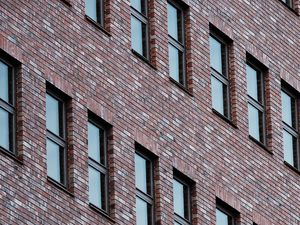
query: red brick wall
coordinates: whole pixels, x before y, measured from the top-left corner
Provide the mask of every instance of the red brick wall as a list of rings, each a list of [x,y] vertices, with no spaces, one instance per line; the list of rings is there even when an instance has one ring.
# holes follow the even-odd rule
[[[281,78],[300,92],[299,34],[300,30],[300,17],[278,0],[204,0],[184,1],[189,7],[188,18],[188,59],[189,89],[193,91],[193,97],[169,81],[168,70],[166,0],[150,0],[151,32],[151,67],[132,53],[130,47],[130,0],[109,0],[105,26],[110,36],[85,19],[84,0],[70,0],[71,7],[60,0],[0,0],[0,48],[22,63],[18,77],[17,99],[18,127],[17,145],[22,164],[0,152],[0,224],[22,225],[27,224],[110,224],[135,225],[135,205],[134,160],[135,142],[139,143],[159,157],[155,174],[156,210],[157,225],[173,225],[172,184],[173,168],[177,169],[196,182],[193,198],[193,225],[215,225],[215,210],[216,196],[241,213],[240,224],[249,225],[255,222],[259,225],[300,225],[300,175],[283,164],[281,109],[280,94]],[[46,82],[51,83],[72,98],[69,116],[69,178],[71,194],[65,193],[47,181],[45,139],[45,100]],[[88,207],[87,126],[88,109],[113,125],[112,135],[109,141],[110,220]],[[230,69],[232,84],[232,115],[235,128],[214,114],[211,109],[210,76],[208,39],[210,23],[233,40]],[[272,154],[248,139],[246,82],[245,69],[246,52],[251,54],[269,69],[267,81],[268,147]],[[295,6],[299,13],[299,1],[295,0]]]

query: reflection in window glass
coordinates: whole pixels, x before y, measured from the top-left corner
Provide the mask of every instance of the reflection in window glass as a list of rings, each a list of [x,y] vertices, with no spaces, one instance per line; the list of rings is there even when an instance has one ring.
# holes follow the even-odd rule
[[[181,41],[179,40],[178,27],[178,11],[175,7],[168,3],[168,34],[173,38],[178,41]]]
[[[47,168],[48,176],[58,182],[61,182],[62,179],[61,174],[61,166],[60,151],[60,147],[49,139],[47,139],[46,147],[47,151]]]
[[[136,217],[137,225],[148,225],[148,206],[146,202],[137,197],[136,200]]]
[[[293,127],[293,120],[292,115],[293,117],[292,110],[292,98],[284,92],[282,90],[281,94],[282,100],[282,120],[287,124],[292,127]]]
[[[9,130],[9,121],[10,121],[9,117],[10,117],[9,113],[4,110],[1,107],[0,110],[0,123],[1,127],[0,128],[0,146],[5,149],[8,150],[10,149],[10,145],[9,141],[10,137]]]
[[[248,121],[249,127],[249,134],[254,138],[259,141],[260,141],[260,137],[259,122],[259,110],[258,110],[250,104],[248,104],[248,113],[249,123]]]
[[[59,136],[60,134],[60,120],[59,115],[60,117],[59,101],[52,97],[51,95],[47,94],[46,97],[46,125],[48,130],[55,134]]]
[[[221,43],[219,42],[214,38],[210,36],[210,61],[211,67],[221,74],[222,74],[222,50]]]
[[[173,45],[169,44],[169,72],[171,77],[175,80],[179,82],[180,67],[179,62],[180,58],[179,54],[180,54],[179,50],[174,47]]]
[[[86,0],[85,3],[86,3],[85,5],[86,15],[88,16],[95,21],[97,21],[97,0]]]
[[[100,150],[101,146],[100,142],[101,140],[101,136],[100,129],[93,124],[89,122],[88,125],[88,153],[89,157],[96,161],[96,162],[100,163],[100,159],[101,155]]]
[[[139,190],[145,192],[143,193],[147,193],[147,175],[146,160],[138,155],[136,153],[135,156],[135,166],[136,186]]]
[[[257,101],[259,101],[259,95],[258,84],[258,80],[257,71],[253,69],[253,68],[248,65],[246,66],[247,82],[247,87],[248,95],[250,96]]]
[[[290,165],[294,166],[294,156],[293,152],[294,148],[294,144],[293,139],[294,139],[292,135],[285,131],[283,131],[283,138],[284,154],[284,160],[290,164]]]
[[[101,187],[101,173],[93,168],[94,167],[89,166],[89,202],[98,207],[98,208],[102,208],[102,204]]]
[[[218,209],[216,211],[216,225],[229,225],[229,220],[228,215],[224,213]]]
[[[133,49],[140,54],[143,55],[144,50],[143,49],[143,26],[144,26],[142,22],[137,19],[133,16],[131,16],[131,36],[132,42],[131,40],[132,45],[132,49]]]
[[[175,180],[173,180],[173,189],[174,207],[174,212],[178,215],[184,218],[185,218],[185,206],[184,201],[185,203],[184,189],[184,185],[179,182]]]
[[[223,115],[225,114],[224,110],[224,106],[223,83],[219,81],[219,80],[212,76],[211,78],[212,92],[212,107],[216,110]]]
[[[0,98],[6,102],[8,103],[9,101],[9,75],[8,66],[0,61]]]

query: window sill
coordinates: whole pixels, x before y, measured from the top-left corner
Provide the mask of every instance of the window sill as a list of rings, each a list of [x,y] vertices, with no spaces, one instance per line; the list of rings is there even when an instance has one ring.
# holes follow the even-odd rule
[[[270,154],[273,155],[273,152],[266,147],[268,146],[266,146],[262,143],[257,140],[250,135],[249,136],[250,141],[251,140],[265,150]]]
[[[21,165],[24,165],[23,161],[17,156],[14,154],[6,150],[1,147],[0,148],[0,152],[7,156],[8,157],[14,160]]]
[[[147,64],[152,68],[156,70],[158,69],[152,65],[149,60],[137,52],[133,49],[131,49],[132,53]]]
[[[169,76],[169,80],[182,90],[192,97],[194,97],[194,95],[185,87],[181,84],[172,78],[170,77]]]
[[[212,108],[212,112],[218,116],[226,122],[228,123],[235,128],[238,129],[238,127],[229,119],[220,113],[216,110]]]
[[[295,172],[299,175],[300,175],[300,171],[296,168],[290,164],[288,162],[284,161],[284,164],[289,168]]]
[[[100,214],[110,221],[110,222],[115,223],[115,219],[114,221],[107,213],[107,212],[104,211],[91,203],[89,203],[89,207],[96,212]]]
[[[88,16],[86,14],[85,16],[86,20],[93,24],[95,26],[108,36],[110,37],[111,35],[108,31],[104,29],[101,25]]]
[[[74,194],[72,193],[68,190],[67,189],[67,188],[53,179],[49,177],[47,177],[47,181],[51,184],[53,185],[67,194],[72,197],[74,197]]]
[[[295,10],[294,8],[288,5],[281,0],[278,0],[278,1],[291,11],[293,13],[297,16],[300,16]]]
[[[70,0],[60,0],[69,7],[71,7],[71,5]]]

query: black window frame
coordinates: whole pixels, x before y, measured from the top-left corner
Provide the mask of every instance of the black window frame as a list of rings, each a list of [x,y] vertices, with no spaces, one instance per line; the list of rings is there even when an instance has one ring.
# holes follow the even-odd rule
[[[140,190],[136,187],[136,199],[138,198],[147,203],[150,207],[150,213],[148,210],[148,225],[154,225],[155,223],[155,198],[154,179],[154,158],[148,154],[144,153],[143,148],[136,144],[135,156],[136,155],[137,155],[144,159],[149,163],[148,166],[148,173],[150,174],[145,174],[150,178],[148,179],[150,183],[147,183],[148,188],[150,188],[150,196],[148,193],[144,193],[144,192]],[[149,221],[150,218],[150,223]]]
[[[105,23],[105,1],[107,0],[96,0],[96,7],[95,11],[96,9],[97,20],[95,20],[88,15],[86,13],[86,11],[85,11],[85,15],[88,19],[92,21],[102,28],[104,29]],[[87,2],[90,0],[85,0],[85,10],[86,10],[86,8]]]
[[[226,86],[225,90],[225,92],[223,88],[223,96],[225,95],[227,96],[225,98],[223,97],[224,112],[224,114],[223,114],[212,107],[213,109],[229,120],[231,120],[231,112],[230,101],[231,103],[230,95],[229,64],[229,46],[231,41],[226,38],[225,35],[220,34],[220,32],[216,31],[212,28],[210,30],[210,36],[220,43],[222,47],[221,49],[222,63],[222,74],[221,74],[217,71],[210,65],[211,73],[211,77],[213,77],[219,81],[224,85],[222,86]]]
[[[266,68],[260,63],[255,59],[250,56],[247,57],[246,65],[249,66],[256,71],[257,75],[259,75],[258,82],[258,89],[260,88],[258,95],[258,100],[253,99],[247,92],[247,108],[249,111],[249,105],[250,105],[256,109],[257,109],[260,114],[261,112],[261,118],[259,118],[259,132],[260,140],[258,140],[249,133],[249,137],[253,140],[257,141],[259,143],[263,146],[266,146],[267,141],[266,134],[266,106],[265,85],[265,80]],[[248,116],[248,127],[249,125],[249,114]],[[248,88],[247,91],[248,93]]]
[[[294,4],[293,0],[286,0],[286,2],[283,1],[283,0],[279,0],[281,1],[286,5],[291,8],[293,9]]]
[[[59,90],[54,87],[47,85],[46,91],[46,95],[48,95],[52,97],[58,101],[60,105],[59,107],[60,107],[59,111],[60,117],[59,124],[61,128],[61,132],[60,136],[51,132],[51,131],[46,128],[46,140],[49,140],[53,142],[60,147],[60,164],[61,162],[60,169],[60,173],[61,179],[62,180],[58,181],[48,175],[48,169],[47,172],[47,176],[49,180],[57,184],[62,186],[67,189],[69,184],[68,181],[68,151],[67,146],[68,148],[67,135],[67,108],[66,110],[67,99],[65,95]],[[46,152],[48,151],[46,145]]]
[[[175,212],[175,208],[173,209],[174,211],[174,222],[175,222],[182,225],[191,225],[192,223],[192,207],[191,188],[191,182],[183,175],[179,172],[178,171],[174,171],[173,180],[174,183],[174,179],[175,180],[180,183],[185,187],[185,191],[184,196],[185,197],[184,202],[185,203],[184,208],[186,210],[187,218],[186,217],[184,218],[179,215],[178,216]],[[173,202],[174,204],[174,199]]]
[[[17,67],[16,63],[12,62],[8,57],[4,57],[0,56],[0,61],[4,64],[8,66],[9,71],[8,72],[8,76],[12,79],[10,79],[8,88],[10,89],[9,96],[9,101],[11,102],[6,102],[6,101],[0,98],[0,108],[4,110],[6,112],[11,116],[11,120],[9,120],[9,143],[10,147],[9,149],[3,148],[5,147],[0,146],[0,150],[12,155],[13,156],[17,156],[16,141],[16,83]]]
[[[88,123],[90,123],[102,130],[103,134],[103,138],[104,142],[102,143],[104,148],[103,152],[104,160],[104,165],[100,162],[96,162],[95,160],[88,156],[88,170],[90,166],[91,167],[99,172],[99,173],[104,175],[104,193],[100,193],[102,197],[104,195],[104,199],[105,209],[99,207],[90,202],[88,203],[91,207],[95,208],[101,212],[108,215],[109,213],[109,193],[108,186],[109,188],[108,181],[109,183],[108,177],[109,173],[108,158],[108,134],[110,126],[100,118],[92,113],[90,111],[88,114]],[[87,140],[87,145],[88,143],[88,138]]]
[[[170,77],[173,81],[178,83],[184,87],[184,88],[188,88],[187,80],[186,55],[186,11],[185,7],[184,7],[173,0],[168,0],[166,4],[169,4],[175,8],[180,12],[180,22],[177,21],[178,27],[180,30],[179,32],[180,38],[178,38],[183,40],[181,42],[176,40],[169,34],[168,35],[168,46],[171,45],[175,48],[182,53],[182,57],[181,62],[182,70],[181,72],[179,68],[179,76],[178,81],[174,79],[170,76]],[[168,49],[168,54],[170,54],[169,50]]]
[[[216,203],[216,214],[218,210],[225,214],[229,217],[228,225],[237,225],[237,218],[239,217],[240,213],[236,210],[230,206],[228,204],[217,198]]]
[[[288,87],[288,85],[284,84],[283,83],[281,90],[283,92],[288,95],[292,100],[293,98],[294,106],[294,112],[292,112],[292,126],[289,125],[282,120],[283,130],[289,134],[293,137],[293,161],[294,165],[292,165],[286,161],[284,162],[299,170],[300,163],[299,136],[299,120],[298,115],[299,111],[298,106],[299,105],[298,100],[298,96],[293,89]]]
[[[139,0],[144,3],[144,8],[145,12],[143,14],[143,5],[142,8],[142,12],[140,12],[133,7],[132,5],[130,6],[131,10],[131,17],[133,17],[145,25],[145,37],[143,36],[142,39],[143,50],[144,50],[143,54],[141,54],[134,49],[132,47],[132,45],[131,45],[132,51],[140,56],[147,61],[151,60],[150,59],[150,43],[149,36],[150,38],[149,32],[150,34],[149,28],[150,30],[149,21],[149,1],[147,0]],[[131,35],[131,42],[132,40],[132,33]],[[143,32],[142,30],[142,36],[143,34]]]

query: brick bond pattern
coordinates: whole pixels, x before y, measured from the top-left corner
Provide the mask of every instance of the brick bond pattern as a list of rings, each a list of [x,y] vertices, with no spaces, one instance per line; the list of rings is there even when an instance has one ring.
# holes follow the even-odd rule
[[[70,0],[70,6],[61,0],[0,0],[0,48],[22,63],[17,80],[17,108],[18,118],[17,145],[20,163],[0,152],[0,225],[43,224],[115,224],[130,225],[135,224],[135,200],[134,163],[135,141],[158,156],[155,173],[156,224],[173,225],[172,185],[173,167],[192,179],[196,184],[193,191],[193,225],[215,225],[215,206],[216,196],[241,212],[240,224],[249,225],[255,222],[259,225],[300,225],[300,175],[286,166],[283,162],[281,110],[280,94],[281,78],[300,92],[299,36],[300,32],[299,1],[295,2],[296,10],[292,11],[278,0],[204,0],[184,1],[189,6],[187,32],[189,94],[170,81],[168,75],[167,19],[166,0],[150,0],[151,54],[151,67],[131,52],[130,27],[130,0],[108,0],[105,19],[107,34],[85,19],[84,0]],[[46,81],[52,84],[71,97],[68,113],[69,193],[62,191],[48,181],[46,172],[45,103]],[[113,125],[109,142],[110,219],[88,207],[87,126],[88,109]],[[209,23],[216,27],[233,40],[230,56],[231,62],[230,66],[231,94],[233,126],[223,120],[211,111],[209,52]],[[246,51],[252,55],[270,69],[266,79],[268,152],[248,138],[246,79],[245,72]]]

